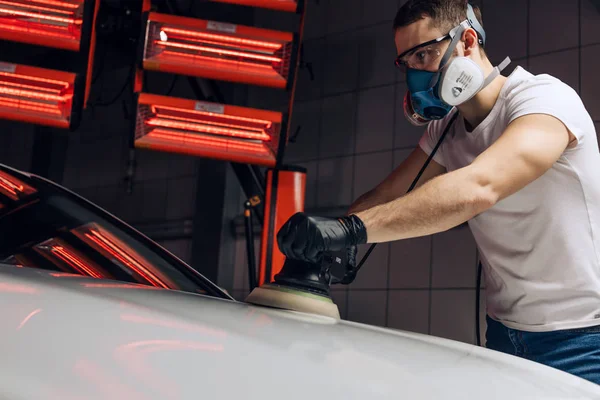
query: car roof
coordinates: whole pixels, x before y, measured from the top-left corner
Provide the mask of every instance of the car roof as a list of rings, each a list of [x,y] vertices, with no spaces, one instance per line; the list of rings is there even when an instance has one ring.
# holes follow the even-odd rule
[[[147,399],[172,398],[317,399],[382,399],[403,397],[412,399],[529,398],[600,398],[600,388],[593,384],[541,365],[466,344],[419,334],[379,328],[318,316],[259,307],[229,300],[132,284],[9,266],[0,266],[0,305],[3,321],[0,337],[3,348],[0,360],[0,392],[9,398],[134,398]]]

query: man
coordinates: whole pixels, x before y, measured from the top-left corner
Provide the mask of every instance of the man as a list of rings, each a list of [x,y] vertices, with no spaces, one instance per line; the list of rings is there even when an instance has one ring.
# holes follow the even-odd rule
[[[399,10],[394,23],[394,36],[398,57],[395,64],[406,72],[409,91],[404,111],[412,123],[429,124],[418,146],[402,164],[374,189],[357,199],[346,216],[335,218],[313,217],[302,214],[294,215],[278,233],[279,247],[287,257],[318,262],[324,252],[344,249],[361,244],[386,242],[434,234],[468,222],[481,254],[485,273],[488,311],[487,347],[542,363],[600,384],[600,158],[594,124],[576,92],[565,84],[549,75],[533,75],[519,66],[509,77],[499,76],[484,51],[485,38],[480,11],[463,0],[410,0]],[[448,134],[413,192],[404,194],[444,132]]]

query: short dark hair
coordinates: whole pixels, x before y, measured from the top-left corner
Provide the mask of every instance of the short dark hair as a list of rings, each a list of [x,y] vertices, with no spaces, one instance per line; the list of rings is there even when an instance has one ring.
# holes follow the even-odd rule
[[[467,18],[467,0],[408,0],[399,10],[394,20],[393,28],[395,32],[399,28],[407,26],[427,16],[431,18],[433,26],[440,29],[444,33],[448,32]],[[472,4],[474,12],[478,20],[483,28],[483,23],[481,10],[479,6]]]

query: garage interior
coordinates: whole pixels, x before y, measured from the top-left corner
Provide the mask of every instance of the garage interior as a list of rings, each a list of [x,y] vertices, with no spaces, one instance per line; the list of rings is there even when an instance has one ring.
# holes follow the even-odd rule
[[[89,98],[75,129],[7,119],[0,120],[0,163],[43,176],[83,196],[149,236],[242,302],[250,292],[244,206],[253,190],[253,178],[265,178],[267,166],[210,157],[189,155],[155,148],[131,148],[140,99],[136,94],[136,85],[157,96],[221,103],[282,113],[288,112],[290,93],[285,88],[187,76],[185,71],[144,70],[142,82],[134,80],[140,62],[139,41],[149,19],[141,1],[102,0],[95,18],[94,62],[89,67]],[[351,202],[389,174],[417,144],[423,132],[403,119],[402,99],[407,89],[404,77],[394,67],[395,52],[391,21],[404,0],[307,0],[292,112],[284,163],[306,169],[305,210],[310,213],[333,216],[345,213]],[[468,228],[463,226],[437,235],[379,245],[351,286],[333,288],[332,295],[343,319],[428,334],[474,344],[476,340],[475,301],[480,298],[481,333],[485,332],[485,296],[477,296],[478,249]],[[479,0],[489,41],[486,51],[495,65],[508,55],[513,61],[505,75],[519,64],[533,73],[551,73],[578,91],[600,131],[600,0]],[[155,14],[218,21],[225,30],[232,24],[297,33],[302,22],[299,13],[218,2],[186,0],[152,1]],[[36,65],[43,63],[46,68],[87,73],[84,54],[62,57],[64,49],[1,40],[0,49],[12,59],[0,59],[3,72],[9,63]],[[261,253],[261,219],[253,213],[254,252],[257,264]]]

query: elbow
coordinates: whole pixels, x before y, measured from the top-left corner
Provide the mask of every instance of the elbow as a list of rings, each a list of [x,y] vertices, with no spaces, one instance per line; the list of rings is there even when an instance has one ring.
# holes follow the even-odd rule
[[[501,195],[495,187],[490,179],[478,174],[474,174],[472,189],[470,199],[469,197],[470,204],[474,210],[476,215],[489,209],[496,205],[501,200]]]
[[[495,206],[500,199],[500,195],[491,187],[488,185],[486,186],[478,186],[473,197],[472,205],[476,212],[478,214],[487,210]]]

